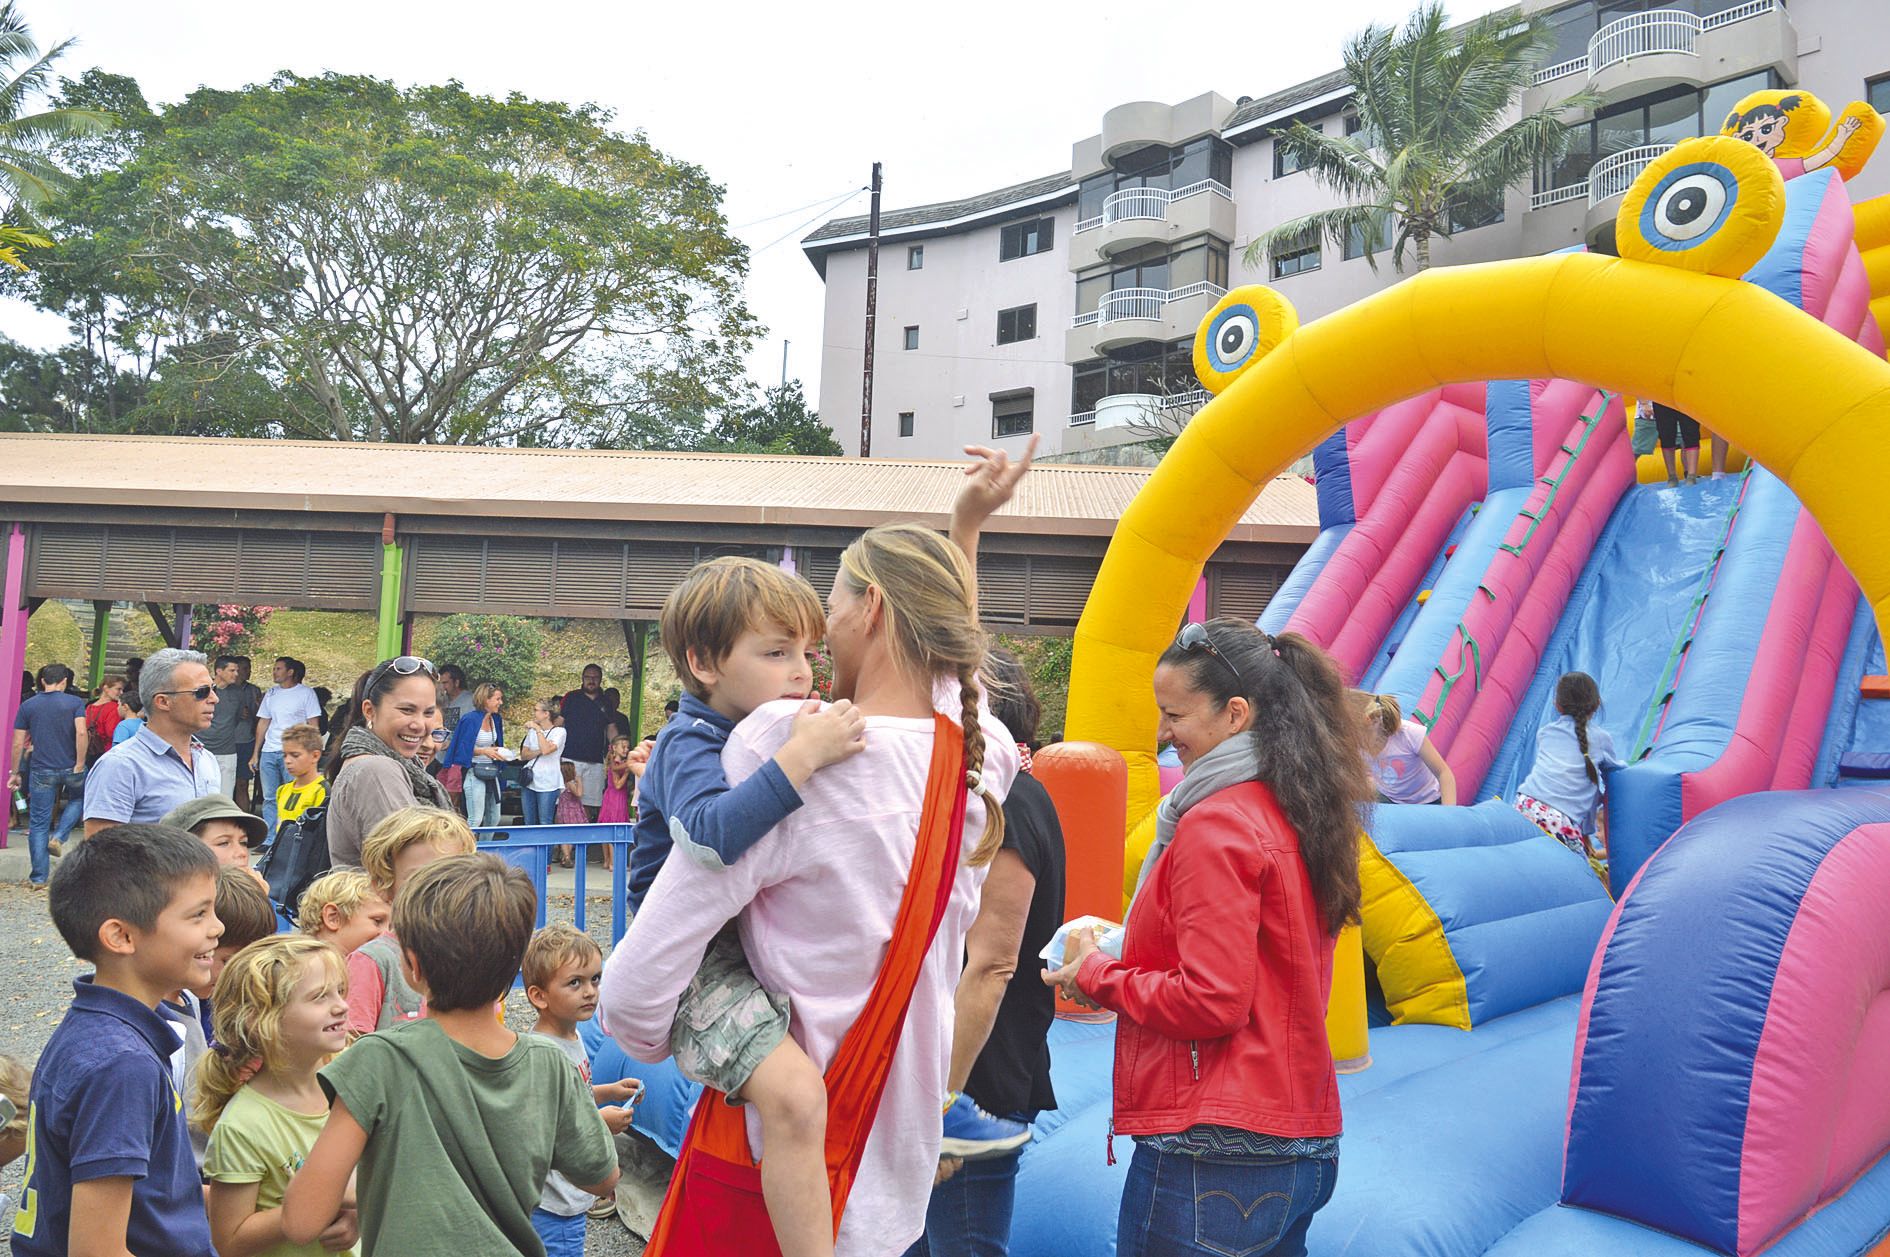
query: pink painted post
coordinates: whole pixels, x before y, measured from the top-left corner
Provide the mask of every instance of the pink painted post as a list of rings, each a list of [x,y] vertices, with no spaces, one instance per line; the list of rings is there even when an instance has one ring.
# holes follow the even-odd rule
[[[1188,603],[1187,617],[1190,622],[1204,622],[1208,617],[1207,582],[1204,576],[1199,579]]]
[[[791,575],[798,573],[792,546],[783,546],[782,551],[782,556],[778,566]]]
[[[28,615],[24,593],[25,555],[25,532],[19,523],[7,525],[7,557],[3,598],[0,604],[0,783],[12,772],[12,732],[19,704],[18,679],[24,667]],[[6,813],[0,816],[0,847],[5,844],[6,830],[11,818],[11,798],[6,797]]]

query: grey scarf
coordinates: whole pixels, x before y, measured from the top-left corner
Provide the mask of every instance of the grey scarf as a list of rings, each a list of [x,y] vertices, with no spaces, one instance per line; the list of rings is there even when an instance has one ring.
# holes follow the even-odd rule
[[[402,767],[408,778],[409,786],[417,803],[452,810],[451,800],[445,789],[423,771],[416,757],[401,756],[364,725],[356,725],[345,734],[342,744],[342,763],[359,756],[372,755],[392,759]]]
[[[1141,866],[1131,904],[1131,909],[1158,862],[1174,839],[1179,819],[1191,808],[1214,793],[1233,785],[1258,779],[1259,770],[1252,740],[1253,734],[1249,732],[1230,737],[1199,758],[1187,771],[1180,783],[1157,807],[1157,834]]]

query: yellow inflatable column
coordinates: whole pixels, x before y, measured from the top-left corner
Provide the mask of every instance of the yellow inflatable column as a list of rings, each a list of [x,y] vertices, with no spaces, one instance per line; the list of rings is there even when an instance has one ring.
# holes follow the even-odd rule
[[[1361,1072],[1370,1066],[1369,1029],[1365,995],[1364,958],[1361,927],[1354,925],[1343,928],[1338,938],[1326,1023],[1329,1041],[1337,1072],[1344,1074]]]

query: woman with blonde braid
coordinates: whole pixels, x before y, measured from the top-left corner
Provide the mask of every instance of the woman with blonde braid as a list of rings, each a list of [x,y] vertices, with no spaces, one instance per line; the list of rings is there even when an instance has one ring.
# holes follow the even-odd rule
[[[853,1146],[858,1163],[835,1182],[838,1257],[894,1257],[919,1238],[939,1153],[955,990],[984,875],[1002,840],[1002,799],[1018,769],[1018,752],[1004,727],[986,712],[976,677],[986,655],[971,564],[960,549],[928,528],[900,525],[872,529],[846,550],[829,601],[827,640],[834,667],[833,697],[849,699],[865,717],[865,751],[813,774],[802,791],[803,803],[732,866],[711,872],[691,858],[666,861],[604,975],[601,1013],[608,1030],[634,1058],[655,1063],[667,1056],[677,1002],[717,931],[733,917],[757,980],[789,1005],[792,1037],[823,1072],[865,1048],[893,1048],[863,1139],[830,1141]],[[732,734],[722,761],[732,786],[759,770],[786,740],[801,703],[774,701],[758,707]],[[962,740],[961,775],[939,785],[945,805],[963,805],[959,857],[941,870],[914,861],[936,829],[925,806],[936,753],[955,766]],[[848,1032],[880,1003],[881,970],[896,956],[910,956],[917,972],[902,1013],[864,1046]],[[933,924],[928,940],[896,931],[907,884],[942,878],[926,909]],[[696,1239],[651,1242],[652,1255],[713,1251]],[[747,1151],[760,1156],[758,1121],[747,1118]],[[828,1073],[835,1106],[847,1098]]]

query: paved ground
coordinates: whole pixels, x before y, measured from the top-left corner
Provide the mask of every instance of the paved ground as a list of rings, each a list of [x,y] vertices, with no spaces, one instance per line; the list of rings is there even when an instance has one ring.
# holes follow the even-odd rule
[[[70,980],[86,969],[71,957],[47,916],[45,892],[27,888],[26,834],[16,830],[0,853],[0,1052],[30,1062],[36,1059],[70,1000]],[[643,1251],[643,1242],[616,1219],[591,1221],[586,1246],[587,1257],[635,1257]],[[608,873],[593,865],[587,887],[588,929],[607,949],[610,927]],[[550,883],[552,919],[571,919],[571,873],[554,868]],[[530,1028],[532,1012],[521,993],[508,1000],[507,1021],[515,1030]],[[18,1200],[22,1162],[0,1169],[0,1190]],[[4,1234],[11,1231],[10,1217],[0,1227],[0,1253],[10,1250]],[[642,1201],[626,1200],[632,1211],[649,1206],[648,1188]],[[627,1166],[634,1162],[636,1149],[620,1145]]]

